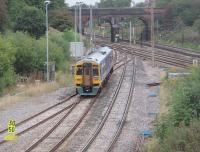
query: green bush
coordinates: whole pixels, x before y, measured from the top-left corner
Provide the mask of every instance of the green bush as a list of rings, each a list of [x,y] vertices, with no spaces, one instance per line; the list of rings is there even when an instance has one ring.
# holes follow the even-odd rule
[[[191,152],[198,152],[200,148],[200,143],[199,145],[200,137],[200,123],[199,119],[195,119],[191,121],[190,126],[180,125],[179,127],[175,127],[169,132],[168,133],[161,143],[157,143],[151,150],[153,152],[158,152],[156,151],[163,152],[176,152],[180,151]]]
[[[15,59],[15,48],[1,36],[0,37],[0,96],[2,93],[4,88],[9,86],[15,83],[15,75],[13,66]]]
[[[200,130],[200,120],[199,122],[200,114],[200,69],[196,68],[191,70],[191,75],[185,78],[180,79],[176,81],[175,85],[171,86],[168,86],[170,91],[171,97],[169,103],[169,110],[167,114],[161,116],[158,120],[156,130],[156,136],[159,140],[159,143],[154,147],[161,152],[176,151],[197,151],[199,144],[200,138],[199,134]]]
[[[13,32],[8,32],[3,36],[0,35],[0,94],[2,93],[3,89],[9,86],[14,84],[16,80],[16,74],[22,76],[30,76],[34,73],[40,71],[45,71],[46,67],[45,65],[46,59],[46,38],[42,36],[39,40],[32,37],[26,33],[21,32],[11,33]],[[55,30],[51,30],[49,36],[49,62],[54,62],[56,66],[56,71],[68,72],[66,71],[69,70],[69,62],[70,58],[69,47],[69,42],[74,40],[73,33],[72,31],[65,31],[65,33],[62,33]]]
[[[35,58],[36,60],[37,53],[35,52],[34,45],[34,38],[32,38],[28,35],[21,32],[17,32],[15,33],[8,33],[7,36],[7,40],[11,42],[11,43],[16,49],[16,54],[15,58],[16,58],[14,65],[16,73],[20,74],[21,75],[25,74],[29,74],[30,72],[34,70],[36,63],[37,65]]]
[[[200,117],[200,69],[193,69],[191,72],[191,76],[179,82],[175,90],[172,95],[172,114],[175,119],[174,118],[174,123],[175,125],[179,125],[179,123],[183,121],[186,125],[189,125],[191,119]]]
[[[21,32],[17,32],[15,33],[8,33],[7,36],[7,40],[11,42],[11,43],[16,49],[16,59],[14,63],[15,70],[17,74],[29,76],[32,72],[37,71],[43,71],[45,67],[46,57],[46,38],[35,39],[28,35]],[[65,71],[67,66],[66,65],[66,61],[68,61],[70,57],[68,40],[70,42],[70,38],[64,36],[64,34],[56,31],[52,31],[54,32],[50,32],[49,39],[49,61],[51,62],[55,62],[56,66],[56,70],[58,70]]]

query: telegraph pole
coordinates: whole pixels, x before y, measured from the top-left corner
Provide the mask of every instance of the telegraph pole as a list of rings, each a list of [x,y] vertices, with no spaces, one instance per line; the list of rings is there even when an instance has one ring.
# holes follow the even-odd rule
[[[152,51],[152,57],[153,67],[155,67],[155,41],[154,26],[154,13],[155,1],[153,0],[151,2],[151,45],[152,49],[151,47]]]
[[[79,3],[79,28],[80,38],[80,42],[82,42],[82,18],[81,5],[83,3]]]
[[[103,39],[105,36],[105,21],[104,21],[103,34]]]
[[[157,33],[156,31],[157,39],[157,43],[159,40],[159,24],[157,19],[156,24]]]
[[[93,36],[93,13],[92,6],[90,6],[90,50],[92,48]]]
[[[75,20],[74,28],[75,32],[74,36],[75,38],[75,42],[77,42],[77,36],[76,38],[77,30],[77,6],[75,4],[75,11],[74,22]]]
[[[132,24],[130,20],[130,32],[129,30],[130,34],[130,46],[132,43]]]
[[[48,0],[47,0],[44,2],[46,9],[46,65],[47,63],[46,68],[47,78],[47,82],[49,82],[49,42],[48,35],[49,37],[48,31],[49,33],[48,17],[48,5],[52,2]]]
[[[135,37],[135,30],[134,25],[132,29],[133,29],[133,38],[134,42],[133,42],[135,46],[136,42]]]

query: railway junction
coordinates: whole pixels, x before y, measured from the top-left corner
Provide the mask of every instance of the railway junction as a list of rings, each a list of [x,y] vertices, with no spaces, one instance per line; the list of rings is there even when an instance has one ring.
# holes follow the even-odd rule
[[[6,121],[7,117],[9,117],[8,113],[20,114],[13,116],[18,123],[16,128],[17,136],[17,141],[13,142],[1,140],[0,144],[1,151],[67,151],[127,151],[136,148],[141,148],[135,145],[137,142],[133,139],[143,142],[142,138],[139,139],[141,133],[146,130],[151,130],[149,125],[154,118],[150,113],[158,113],[158,98],[151,99],[148,95],[151,92],[158,91],[158,87],[148,88],[147,89],[146,84],[159,79],[156,69],[150,70],[151,66],[147,63],[143,63],[142,60],[134,56],[119,52],[117,55],[117,61],[114,69],[114,73],[102,91],[101,94],[96,97],[90,98],[82,98],[75,94],[75,90],[71,91],[72,95],[61,100],[56,99],[58,95],[62,95],[69,90],[60,91],[48,95],[44,95],[45,102],[41,102],[42,99],[38,98],[32,100],[38,100],[37,104],[30,105],[23,109],[24,103],[19,104],[17,108],[5,110],[2,114],[3,118],[1,121]],[[1,139],[6,135],[7,131],[6,126],[1,126]],[[29,106],[37,110],[37,114],[28,112],[29,110]],[[44,109],[46,103],[53,106]],[[22,112],[25,116],[19,116]],[[50,101],[54,98],[54,102]]]
[[[171,69],[182,72],[172,72],[172,78],[175,82],[179,77],[184,77],[189,75],[187,68],[198,67],[200,60],[200,54],[194,50],[166,45],[154,42],[154,28],[152,28],[152,8],[82,8],[82,15],[79,13],[79,23],[74,25],[76,33],[78,30],[79,38],[91,43],[87,53],[83,53],[85,56],[78,59],[75,56],[71,64],[72,69],[70,75],[74,78],[74,83],[71,83],[66,87],[61,88],[49,93],[45,93],[39,96],[28,97],[20,102],[0,107],[0,151],[5,152],[143,152],[150,138],[154,137],[156,123],[163,105],[161,102],[161,86],[168,77]],[[118,24],[124,19],[129,20],[136,15],[138,19],[143,22],[144,27],[141,36],[143,42],[138,40],[134,43],[130,34],[129,40],[125,38],[115,41],[116,35],[120,34]],[[97,25],[99,19],[104,26],[106,21],[110,26],[109,36],[94,34],[92,19]],[[160,8],[154,8],[153,16],[157,19],[162,18],[165,14],[167,10]],[[70,12],[75,18],[73,22],[77,21],[75,9],[71,7]],[[94,87],[98,88],[93,95],[92,91]],[[8,135],[14,135],[15,138],[11,139]],[[10,126],[14,126],[14,130],[10,130]],[[95,49],[92,52],[92,45]],[[9,122],[14,119],[14,123]],[[89,33],[84,32],[89,30]]]

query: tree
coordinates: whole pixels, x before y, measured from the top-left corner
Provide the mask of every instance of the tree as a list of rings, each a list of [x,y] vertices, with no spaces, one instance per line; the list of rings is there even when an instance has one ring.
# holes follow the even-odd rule
[[[65,4],[65,0],[51,0],[51,4],[49,5],[50,9],[50,10],[54,10],[62,8],[64,8],[68,5]]]
[[[71,17],[69,12],[65,10],[54,10],[56,11],[51,11],[50,13],[50,17],[49,22],[50,20],[50,26],[60,31],[64,31],[67,28],[73,27],[71,26],[73,25]]]
[[[5,0],[0,0],[0,31],[2,31],[6,23],[7,17],[6,12],[7,14],[6,9],[7,9],[6,6]]]
[[[193,27],[197,32],[198,30],[199,35],[200,33],[200,18],[198,19],[194,22]]]
[[[23,1],[25,0],[7,0],[8,13],[9,19],[9,23],[10,21],[12,28],[14,24],[21,13],[21,12],[25,6],[27,6],[25,2]]]
[[[21,32],[18,32],[14,33],[10,33],[8,36],[8,38],[11,43],[16,49],[16,53],[15,57],[16,59],[14,63],[15,72],[18,74],[22,75],[24,74],[28,74],[34,70],[36,62],[36,58],[37,54],[35,50],[33,49],[35,48],[34,43],[35,39],[31,37],[27,34],[25,34]]]
[[[136,3],[136,7],[147,7],[147,4],[146,4],[142,2],[137,4]]]
[[[6,40],[1,37],[3,36],[0,36],[0,95],[1,95],[4,88],[8,86],[13,84],[15,81],[15,76],[14,71],[13,64],[15,60],[15,48]]]
[[[54,10],[59,9],[65,7],[66,7],[65,2],[64,0],[51,0],[51,2],[49,6],[50,8],[50,10]],[[44,4],[45,0],[25,0],[26,4],[30,6],[36,7],[40,9],[43,9],[44,11],[45,5]]]
[[[122,0],[124,1],[120,0],[101,0],[99,4],[100,7],[130,7],[131,3],[131,0]]]
[[[115,0],[114,3],[114,7],[130,7],[131,3],[131,0],[122,0],[124,1],[120,0]]]
[[[45,8],[44,7],[44,0],[25,0],[26,4],[30,6],[31,6],[41,9]]]
[[[198,17],[200,14],[199,7],[200,9],[200,1],[198,0],[194,0],[191,2],[187,0],[157,0],[156,5],[158,7],[164,7],[168,9],[170,14],[169,17],[175,18],[180,17],[182,19],[186,26],[192,26],[194,22]]]
[[[45,33],[45,25],[44,18],[45,20],[44,13],[42,11],[34,7],[26,6],[22,11],[18,17],[14,27],[15,32],[16,31],[20,31],[27,32],[31,35],[36,37],[37,39]]]

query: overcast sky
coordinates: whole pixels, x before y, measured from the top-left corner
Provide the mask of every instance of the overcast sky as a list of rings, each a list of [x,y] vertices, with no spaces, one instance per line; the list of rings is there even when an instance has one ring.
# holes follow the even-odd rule
[[[69,5],[70,6],[74,5],[76,2],[80,1],[85,3],[89,5],[91,4],[94,5],[96,1],[97,2],[101,1],[99,0],[65,0]],[[143,2],[146,0],[133,0],[137,3],[139,2]],[[123,1],[124,0],[122,0],[122,1]]]

